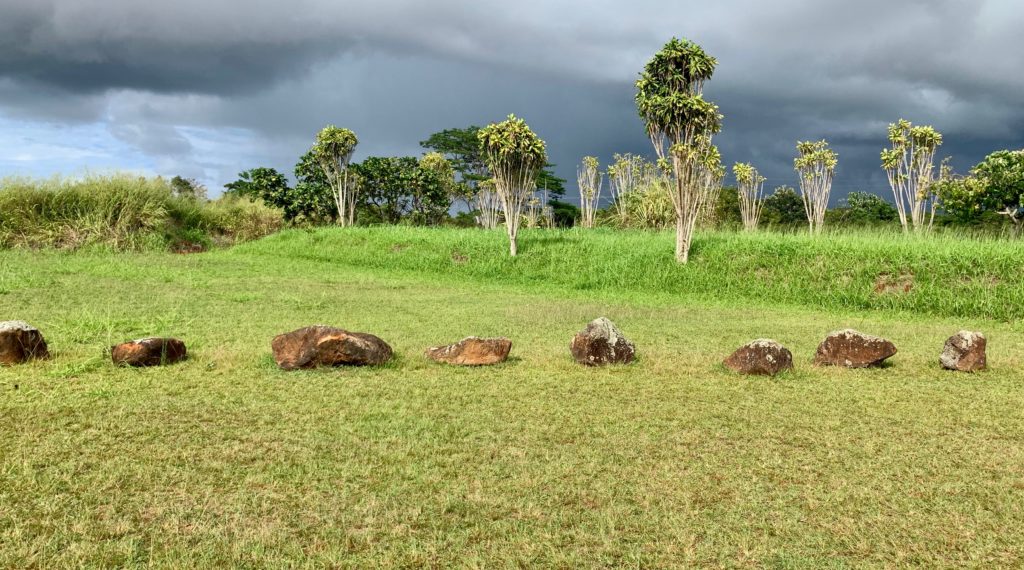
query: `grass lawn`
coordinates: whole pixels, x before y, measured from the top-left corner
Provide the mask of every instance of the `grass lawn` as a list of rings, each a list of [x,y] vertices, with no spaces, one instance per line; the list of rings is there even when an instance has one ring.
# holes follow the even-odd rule
[[[841,568],[870,566],[1019,567],[1024,563],[1024,329],[1018,320],[980,318],[852,305],[764,302],[740,294],[706,295],[613,286],[575,287],[554,281],[546,286],[499,272],[473,271],[474,264],[501,264],[505,248],[495,233],[493,261],[472,236],[450,268],[387,267],[388,255],[404,256],[428,234],[399,230],[295,232],[231,250],[197,255],[27,252],[0,252],[0,319],[24,319],[44,330],[55,357],[49,361],[0,370],[0,567],[657,567]],[[272,335],[316,322],[375,333],[391,343],[398,357],[383,368],[281,372],[269,355]],[[845,326],[888,337],[900,348],[890,367],[873,370],[816,369],[809,364],[817,343],[831,330]],[[573,333],[597,316],[608,316],[638,345],[639,361],[629,367],[586,369],[571,362],[567,347]],[[103,350],[111,344],[152,333],[180,336],[190,345],[191,360],[169,368],[139,370],[113,368]],[[510,336],[513,359],[495,368],[448,368],[423,359],[423,348],[473,334]],[[767,335],[792,348],[797,369],[774,379],[739,377],[719,364],[739,344]],[[946,338],[961,328],[983,330],[989,338],[989,371],[965,376],[940,370],[937,357]],[[324,258],[326,238],[343,258],[346,243],[360,244],[364,262]],[[524,247],[522,265],[545,246]],[[993,307],[1014,299],[986,299]]]

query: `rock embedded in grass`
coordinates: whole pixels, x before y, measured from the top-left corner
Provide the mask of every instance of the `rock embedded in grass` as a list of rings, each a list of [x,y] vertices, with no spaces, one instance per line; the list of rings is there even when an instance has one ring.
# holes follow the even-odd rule
[[[115,345],[111,349],[111,359],[115,365],[138,367],[144,367],[168,365],[183,361],[187,358],[187,349],[185,344],[182,340],[175,338],[148,337]]]
[[[818,347],[815,355],[814,364],[824,366],[843,366],[849,368],[863,368],[879,366],[887,359],[897,353],[895,345],[890,341],[879,337],[869,335],[850,329],[830,333]]]
[[[13,320],[0,322],[0,365],[11,365],[20,364],[35,359],[46,359],[50,357],[47,344],[41,332],[24,321]]]
[[[324,325],[313,325],[278,335],[272,341],[272,348],[275,360],[279,367],[285,370],[305,369],[321,367],[352,366],[368,366],[384,364],[392,358],[393,350],[386,342],[374,335],[367,333],[352,332]]]
[[[635,345],[626,338],[613,322],[603,316],[590,322],[585,329],[576,334],[572,340],[570,350],[576,362],[589,366],[601,366],[609,364],[627,364],[633,361],[635,357]]]
[[[984,335],[980,332],[974,332],[963,330],[947,339],[940,357],[940,362],[943,368],[956,371],[969,372],[984,370],[988,364],[986,355],[987,341]]]
[[[426,357],[438,362],[456,365],[474,366],[498,364],[506,360],[511,349],[512,343],[508,338],[489,338],[467,337],[457,343],[445,346],[427,348]]]
[[[777,342],[770,339],[757,339],[739,348],[722,362],[725,366],[738,373],[750,375],[764,375],[773,376],[785,370],[793,369],[792,352]]]

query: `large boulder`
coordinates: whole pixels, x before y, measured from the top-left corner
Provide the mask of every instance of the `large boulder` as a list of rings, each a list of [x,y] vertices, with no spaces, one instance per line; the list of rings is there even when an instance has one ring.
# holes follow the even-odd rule
[[[0,365],[13,365],[23,363],[33,359],[46,359],[50,357],[44,337],[39,330],[25,322],[15,320],[0,322]]]
[[[504,337],[498,338],[490,338],[468,337],[457,343],[445,346],[427,348],[425,355],[435,361],[449,364],[473,366],[484,365],[491,365],[503,362],[507,359],[512,345],[512,341]]]
[[[792,352],[776,341],[769,339],[757,339],[741,347],[724,360],[723,364],[727,367],[736,372],[749,375],[764,375],[773,376],[784,370],[793,369]]]
[[[600,366],[610,364],[626,364],[632,362],[635,357],[635,347],[609,319],[602,317],[590,322],[585,329],[577,333],[572,340],[570,348],[572,355],[578,363],[589,366]]]
[[[272,342],[274,358],[279,367],[285,370],[304,369],[320,367],[380,365],[390,360],[393,355],[392,348],[383,340],[373,334],[346,331],[342,329],[321,325],[314,325],[276,336]]]
[[[987,340],[981,332],[974,332],[962,330],[948,339],[940,356],[940,362],[944,369],[966,372],[971,372],[983,370],[987,367],[986,354]]]
[[[165,338],[149,337],[119,344],[111,347],[111,357],[114,364],[123,366],[142,367],[167,365],[182,361],[187,358],[187,351],[185,343],[181,340],[176,338]]]
[[[831,332],[818,347],[816,353],[814,361],[815,365],[834,366],[842,366],[850,368],[862,368],[879,366],[888,358],[896,354],[897,350],[893,343],[888,340],[878,337],[864,334],[851,329]]]

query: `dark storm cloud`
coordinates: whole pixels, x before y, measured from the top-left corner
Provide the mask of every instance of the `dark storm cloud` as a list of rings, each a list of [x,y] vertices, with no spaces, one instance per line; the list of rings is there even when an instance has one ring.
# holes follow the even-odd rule
[[[632,104],[632,82],[646,59],[672,35],[693,38],[721,60],[706,93],[726,114],[725,128],[717,140],[727,161],[753,161],[770,177],[769,185],[794,184],[792,157],[796,140],[828,138],[841,154],[837,193],[855,189],[886,190],[878,159],[887,123],[901,117],[934,125],[947,136],[944,149],[962,170],[995,148],[1024,146],[1023,74],[1024,10],[1016,0],[845,1],[783,0],[772,2],[576,2],[333,1],[189,0],[150,3],[130,0],[0,0],[0,116],[43,122],[94,121],[144,153],[174,158],[169,164],[183,168],[200,154],[187,136],[188,129],[249,130],[263,147],[251,156],[287,170],[318,128],[329,121],[352,127],[361,135],[360,155],[417,153],[417,142],[438,129],[496,120],[511,112],[524,116],[545,139],[563,177],[573,178],[575,163],[586,153],[609,159],[612,152],[651,152]],[[254,166],[224,149],[226,165],[209,176],[229,176],[231,170]],[[219,152],[211,142],[201,158]]]

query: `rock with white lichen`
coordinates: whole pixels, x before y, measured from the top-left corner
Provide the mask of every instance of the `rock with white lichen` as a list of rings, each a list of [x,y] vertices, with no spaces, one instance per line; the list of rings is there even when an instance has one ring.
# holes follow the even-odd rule
[[[869,335],[850,329],[830,333],[817,349],[814,361],[815,365],[832,366],[842,366],[850,368],[863,368],[879,366],[898,351],[891,341],[875,336]]]
[[[576,334],[571,343],[570,349],[574,358],[578,363],[589,366],[601,366],[609,364],[627,364],[633,361],[635,357],[635,347],[609,319],[602,317],[590,322],[585,329]]]
[[[963,330],[947,339],[940,357],[940,362],[943,368],[956,371],[969,372],[984,370],[987,366],[986,357],[987,340],[981,332],[974,332]]]
[[[734,353],[724,360],[723,364],[730,369],[741,374],[774,376],[780,372],[793,368],[792,352],[777,342],[770,339],[757,339],[737,349]]]
[[[42,334],[39,330],[25,322],[16,320],[0,322],[0,365],[13,365],[22,363],[35,359],[45,359],[50,357],[47,344]]]

